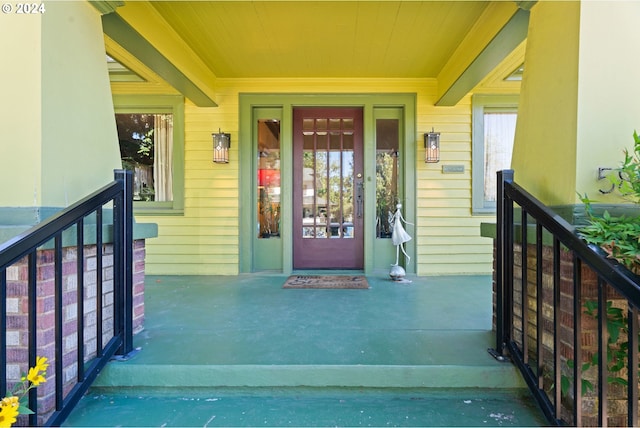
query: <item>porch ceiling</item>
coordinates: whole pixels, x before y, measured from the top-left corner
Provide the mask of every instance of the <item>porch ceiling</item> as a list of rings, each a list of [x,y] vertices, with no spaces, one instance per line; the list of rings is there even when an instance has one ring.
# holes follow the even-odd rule
[[[199,87],[208,86],[207,81],[220,78],[439,78],[448,89],[486,48],[517,11],[516,2],[466,1],[325,1],[227,0],[223,1],[129,1],[116,13],[165,56]],[[510,53],[505,51],[500,55],[502,59]]]
[[[153,2],[155,9],[218,77],[229,78],[256,77],[435,77],[487,6],[488,2],[416,2],[380,1],[366,2],[344,1],[278,1],[171,2]]]

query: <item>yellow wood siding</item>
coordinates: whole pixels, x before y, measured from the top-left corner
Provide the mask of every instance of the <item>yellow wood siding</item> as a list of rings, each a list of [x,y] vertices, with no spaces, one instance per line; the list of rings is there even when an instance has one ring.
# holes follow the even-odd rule
[[[148,273],[177,274],[237,274],[239,261],[238,190],[239,167],[238,160],[238,107],[237,96],[227,98],[221,91],[217,101],[222,103],[216,108],[199,108],[188,102],[185,107],[185,186],[184,215],[179,217],[156,217],[149,220],[159,223],[160,236],[147,251]],[[213,164],[212,159],[212,133],[219,130],[231,133],[230,163],[226,164]]]
[[[480,237],[480,223],[493,217],[471,216],[471,112],[470,95],[454,107],[435,107],[437,85],[435,79],[216,79],[217,108],[199,108],[187,101],[185,111],[185,203],[183,216],[145,216],[137,219],[142,222],[156,222],[159,226],[159,237],[147,242],[147,272],[153,274],[237,274],[239,270],[239,205],[238,182],[240,173],[238,159],[239,93],[417,93],[416,165],[417,214],[407,213],[407,220],[415,223],[416,270],[419,275],[491,273],[492,244],[489,239]],[[230,164],[222,165],[212,163],[211,133],[220,129],[231,134]],[[441,134],[441,162],[436,164],[424,164],[423,134],[433,128]],[[444,174],[441,166],[449,164],[464,165],[464,174]],[[253,174],[250,170],[241,174]]]
[[[432,128],[441,133],[441,160],[437,164],[425,164],[423,143],[418,144],[418,155],[416,160],[417,224],[417,275],[480,273],[489,274],[492,269],[492,241],[480,236],[480,222],[491,221],[493,217],[471,215],[471,107],[470,96],[466,97],[454,107],[435,107],[436,95],[434,88],[426,88],[425,92],[419,92],[417,111],[418,138]],[[460,165],[464,167],[464,173],[442,173],[442,165]]]

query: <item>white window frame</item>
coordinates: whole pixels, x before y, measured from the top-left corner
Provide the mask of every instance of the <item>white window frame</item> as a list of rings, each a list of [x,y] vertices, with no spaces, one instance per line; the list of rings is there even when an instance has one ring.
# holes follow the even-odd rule
[[[173,181],[172,185],[173,201],[134,201],[134,214],[151,215],[181,215],[184,211],[184,121],[184,97],[177,95],[113,95],[115,113],[169,113],[173,115],[173,160],[172,167]]]
[[[477,215],[493,215],[496,211],[496,202],[485,200],[484,196],[485,166],[484,115],[486,109],[501,109],[518,113],[519,95],[482,95],[474,95],[472,98],[472,214]]]

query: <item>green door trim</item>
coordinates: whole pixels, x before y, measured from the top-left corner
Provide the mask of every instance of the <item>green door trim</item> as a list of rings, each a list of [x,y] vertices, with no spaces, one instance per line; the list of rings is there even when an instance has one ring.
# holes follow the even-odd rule
[[[312,106],[363,107],[363,120],[365,191],[365,208],[364,245],[364,274],[372,274],[374,270],[388,268],[383,266],[375,266],[373,254],[375,250],[375,183],[375,109],[387,107],[402,108],[404,112],[403,146],[402,157],[404,190],[403,211],[406,219],[416,219],[416,155],[417,145],[416,116],[416,93],[362,94],[293,94],[275,93],[271,94],[243,93],[239,95],[239,160],[240,164],[239,189],[240,222],[239,227],[239,272],[244,273],[254,272],[253,254],[254,248],[256,200],[255,196],[256,178],[254,173],[256,166],[256,155],[254,145],[253,125],[255,121],[254,112],[255,108],[272,108],[281,109],[281,207],[282,273],[289,274],[293,271],[292,236],[292,143],[293,107]],[[406,247],[408,255],[415,261],[416,236]],[[406,268],[407,273],[415,273],[415,263],[410,263]]]

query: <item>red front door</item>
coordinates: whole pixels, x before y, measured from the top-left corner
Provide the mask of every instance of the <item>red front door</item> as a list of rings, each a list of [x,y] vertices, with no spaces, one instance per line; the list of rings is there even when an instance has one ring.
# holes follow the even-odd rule
[[[293,268],[298,269],[363,269],[363,224],[364,212],[362,117],[362,108],[295,108],[293,128],[293,155],[294,159],[293,180]]]

